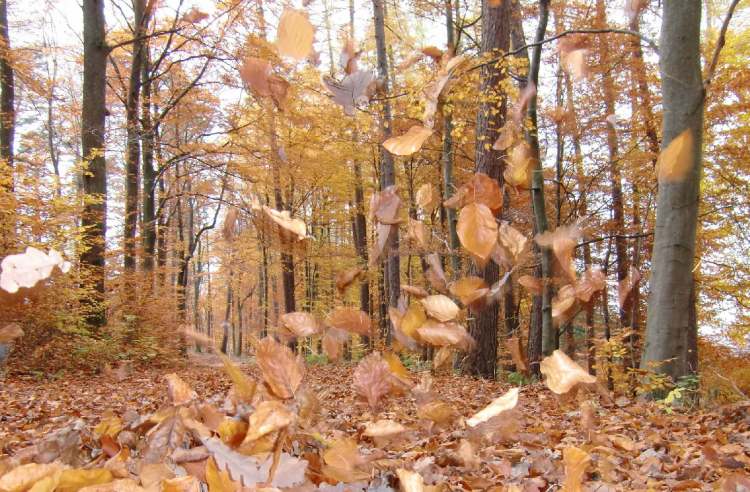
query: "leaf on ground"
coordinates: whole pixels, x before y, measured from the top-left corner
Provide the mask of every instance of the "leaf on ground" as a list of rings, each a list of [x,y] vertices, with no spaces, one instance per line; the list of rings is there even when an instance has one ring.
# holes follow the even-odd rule
[[[63,470],[65,466],[59,463],[53,462],[54,463],[43,464],[31,463],[22,465],[17,467],[0,477],[0,490],[7,492],[20,492],[26,490],[36,482],[59,471]]]
[[[588,453],[576,447],[568,447],[563,450],[563,458],[565,473],[565,478],[561,490],[564,492],[583,492],[583,485],[582,483],[586,473],[586,469],[591,459]]]
[[[173,405],[184,405],[198,398],[197,393],[183,380],[176,373],[171,373],[166,375],[168,394]]]
[[[248,428],[242,446],[248,445],[254,441],[270,433],[275,432],[292,424],[295,420],[295,415],[288,410],[284,405],[277,401],[264,401],[257,406],[255,410],[248,418]]]
[[[399,490],[402,492],[424,492],[425,488],[424,478],[417,472],[399,468],[396,472],[399,479]]]

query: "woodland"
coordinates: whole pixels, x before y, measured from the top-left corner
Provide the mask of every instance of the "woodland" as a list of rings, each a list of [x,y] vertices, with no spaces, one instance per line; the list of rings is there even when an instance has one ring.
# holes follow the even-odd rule
[[[0,0],[0,492],[453,491],[750,491],[750,204],[750,2],[739,0],[221,0]]]

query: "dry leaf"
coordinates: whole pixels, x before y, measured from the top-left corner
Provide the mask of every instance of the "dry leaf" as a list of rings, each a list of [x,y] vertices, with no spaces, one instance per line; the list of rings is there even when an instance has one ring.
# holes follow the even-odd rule
[[[326,476],[338,482],[348,483],[368,479],[370,474],[359,469],[359,468],[365,461],[358,451],[357,443],[352,439],[347,438],[334,441],[323,454],[324,465],[322,471]]]
[[[492,211],[493,215],[497,215],[501,211],[503,204],[503,194],[498,181],[482,173],[476,173],[472,178],[459,188],[453,196],[444,202],[444,206],[451,208],[461,208],[473,203],[482,204],[486,206]]]
[[[510,353],[517,372],[528,374],[529,370],[528,360],[523,345],[521,337],[519,336],[507,339],[506,346]]]
[[[606,287],[606,277],[603,271],[595,267],[591,267],[585,271],[581,277],[577,282],[575,286],[575,297],[583,303],[589,303],[594,294],[602,290]]]
[[[331,312],[326,319],[326,324],[331,327],[349,332],[367,336],[371,335],[371,327],[372,323],[368,314],[360,310],[348,307],[340,307]]]
[[[365,425],[365,429],[363,435],[371,437],[391,437],[407,431],[407,428],[398,422],[391,420],[383,419],[375,422],[367,422]]]
[[[515,408],[518,402],[519,390],[518,388],[513,388],[491,402],[491,403],[467,420],[467,426],[474,427],[496,416],[505,411]]]
[[[405,284],[400,285],[401,290],[408,294],[420,299],[429,296],[429,292],[422,287]]]
[[[303,312],[292,312],[280,315],[279,320],[282,326],[298,337],[308,337],[320,333],[322,330],[318,322],[311,313]]]
[[[393,225],[398,224],[402,221],[398,217],[401,200],[397,193],[398,189],[396,185],[392,185],[379,192],[373,193],[370,200],[369,215],[371,221],[375,219],[382,224],[386,224]]]
[[[425,492],[425,485],[423,477],[418,472],[406,470],[401,468],[396,470],[399,480],[399,488],[400,492]]]
[[[341,357],[343,349],[343,344],[349,337],[348,332],[334,328],[330,328],[326,332],[322,339],[323,349],[329,360],[336,361]]]
[[[468,276],[451,283],[449,287],[450,293],[457,297],[466,306],[477,308],[482,306],[489,291],[489,288],[484,279],[474,276]]]
[[[209,16],[208,14],[200,10],[196,6],[191,9],[182,16],[181,20],[187,23],[194,24],[198,23],[208,18]]]
[[[524,275],[518,278],[518,282],[531,293],[535,295],[541,295],[542,293],[543,287],[541,279],[533,276],[528,275]]]
[[[551,232],[549,231],[536,235],[535,240],[540,247],[547,247],[552,249],[560,267],[570,282],[576,282],[576,274],[574,260],[574,253],[578,240],[582,237],[583,233],[578,225],[570,225],[568,226],[561,226]]]
[[[407,239],[415,243],[419,247],[425,249],[427,248],[429,239],[429,233],[425,225],[421,221],[409,218],[407,228]]]
[[[460,310],[458,306],[451,299],[444,295],[439,294],[437,295],[432,295],[420,300],[428,315],[440,321],[445,322],[455,319]]]
[[[339,294],[343,294],[346,290],[354,281],[363,276],[364,271],[361,267],[358,267],[343,271],[337,273],[335,281],[337,290]]]
[[[683,180],[692,169],[694,165],[693,146],[693,136],[690,129],[686,129],[676,137],[670,141],[669,145],[659,155],[656,167],[658,179],[659,183],[675,183]]]
[[[403,135],[387,139],[382,145],[392,154],[402,156],[407,156],[419,151],[426,140],[434,131],[419,125],[414,125]]]
[[[530,189],[531,183],[532,169],[535,164],[535,160],[527,143],[523,141],[515,145],[506,159],[506,168],[503,173],[505,183],[517,189]]]
[[[377,405],[381,397],[389,393],[391,388],[390,377],[390,371],[387,363],[383,360],[378,352],[374,352],[361,360],[354,371],[353,384],[356,393],[367,401],[370,407],[374,409]]]
[[[440,203],[440,197],[434,187],[429,183],[425,183],[416,191],[415,200],[416,204],[424,210],[427,214],[431,214],[437,207]]]
[[[251,91],[258,97],[271,97],[278,108],[284,109],[290,84],[280,76],[272,73],[272,67],[269,61],[260,58],[252,57],[246,57],[240,69],[240,75],[242,79]]]
[[[0,344],[7,344],[17,338],[24,335],[24,331],[18,323],[9,323],[0,328]]]
[[[540,365],[540,371],[545,377],[545,383],[550,390],[557,394],[564,394],[568,392],[579,383],[590,384],[596,383],[596,377],[591,375],[563,352],[559,350],[555,350],[552,355],[544,358]]]
[[[289,348],[276,342],[273,338],[267,337],[256,344],[256,359],[265,381],[273,393],[278,397],[284,399],[292,398],[299,387],[303,378],[304,367],[294,356]]]
[[[568,447],[563,450],[563,460],[565,471],[565,479],[562,485],[561,491],[566,492],[583,492],[583,487],[582,482],[585,476],[586,469],[590,461],[590,457],[588,453],[576,447]]]
[[[112,481],[114,478],[111,471],[106,469],[70,469],[62,471],[59,481],[54,489],[57,492],[75,492],[84,487],[95,485],[104,484]]]
[[[5,474],[0,478],[0,490],[7,492],[21,492],[28,489],[36,482],[44,478],[64,469],[64,465],[54,462],[55,463],[43,464],[31,463],[22,465],[17,467]]]
[[[436,290],[440,292],[447,292],[447,280],[440,259],[439,255],[435,253],[431,253],[424,258],[429,266],[429,269],[424,273],[431,286]]]
[[[235,391],[238,397],[243,401],[247,403],[251,403],[255,393],[256,387],[256,382],[245,374],[240,368],[233,364],[229,358],[223,354],[219,354],[225,371],[234,384]]]
[[[346,74],[350,75],[358,71],[357,61],[362,52],[361,50],[357,50],[355,41],[351,38],[347,38],[345,42],[339,58],[339,64]]]
[[[453,357],[453,349],[449,346],[441,346],[435,353],[432,363],[432,372],[437,373],[444,369],[448,370],[452,367]]]
[[[500,248],[501,257],[504,259],[503,263],[508,263],[508,265],[503,265],[510,269],[515,266],[520,265],[527,251],[528,242],[528,238],[519,231],[506,222],[502,222],[498,229],[498,248]]]
[[[447,403],[437,400],[435,401],[431,401],[417,407],[417,415],[419,418],[428,420],[440,426],[444,426],[454,421],[457,417],[457,413],[454,407]]]
[[[511,147],[518,139],[520,135],[520,126],[514,121],[509,119],[498,132],[498,136],[492,147],[494,150],[503,151]]]
[[[559,44],[560,54],[560,59],[563,69],[570,75],[573,80],[578,81],[586,77],[588,70],[586,59],[588,53],[588,49],[573,49],[569,50],[560,48]]]
[[[263,205],[263,210],[269,218],[279,226],[282,238],[301,240],[307,238],[306,227],[304,221],[295,218],[291,218],[289,210],[279,211]]]
[[[475,343],[464,327],[456,323],[441,323],[434,320],[427,320],[417,331],[421,339],[427,343],[436,346],[450,346],[459,348],[467,352]]]
[[[165,375],[165,379],[167,380],[168,392],[169,398],[173,405],[182,405],[190,402],[198,398],[197,393],[175,373]]]
[[[457,234],[463,247],[471,253],[474,257],[478,259],[480,264],[484,264],[489,257],[493,250],[497,241],[498,227],[494,216],[489,208],[482,204],[472,203],[461,209],[459,218],[456,227]]]
[[[620,308],[621,310],[624,306],[630,293],[640,280],[641,276],[639,271],[635,267],[631,265],[627,277],[618,283],[618,299]]]
[[[520,91],[519,99],[513,109],[512,117],[516,125],[521,125],[526,115],[526,110],[531,100],[536,97],[537,91],[536,85],[532,82],[530,82]]]
[[[255,410],[250,416],[248,420],[248,429],[242,445],[243,447],[264,436],[270,433],[275,432],[292,424],[295,420],[295,415],[288,410],[284,405],[277,401],[264,401],[257,406]]]
[[[427,316],[424,308],[421,303],[412,303],[401,318],[399,328],[405,335],[415,340],[419,340],[418,330],[427,320]]]
[[[0,288],[12,294],[17,292],[21,288],[32,288],[40,281],[50,277],[55,267],[59,268],[63,273],[67,273],[72,266],[70,262],[65,261],[60,253],[51,248],[47,254],[33,247],[27,247],[24,253],[9,255],[4,258],[0,264]]]
[[[219,470],[214,459],[211,458],[207,460],[205,473],[206,477],[206,482],[208,486],[209,492],[235,492],[240,486],[230,478],[228,472]]]
[[[280,55],[289,57],[299,61],[306,59],[312,50],[314,38],[314,28],[308,19],[307,14],[301,11],[289,8],[285,8],[281,16],[277,30],[277,36],[276,45]]]
[[[334,102],[343,107],[345,114],[352,116],[358,104],[367,104],[375,91],[376,80],[373,74],[368,71],[358,71],[346,76],[340,83],[327,75],[323,75],[321,79],[324,85],[332,95]]]

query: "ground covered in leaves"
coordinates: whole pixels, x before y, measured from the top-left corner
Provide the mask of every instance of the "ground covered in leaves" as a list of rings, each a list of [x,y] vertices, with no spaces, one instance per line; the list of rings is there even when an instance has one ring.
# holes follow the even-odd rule
[[[286,490],[525,490],[701,490],[750,491],[750,404],[738,404],[703,413],[668,415],[654,404],[583,389],[559,397],[542,384],[521,387],[516,400],[510,385],[458,376],[411,372],[386,389],[361,388],[365,375],[352,364],[308,366],[301,375],[284,368],[252,363],[236,366],[209,355],[180,368],[136,370],[129,374],[84,375],[42,380],[30,376],[10,375],[0,386],[0,490],[9,492],[94,491],[179,491]],[[376,377],[366,384],[379,384]]]

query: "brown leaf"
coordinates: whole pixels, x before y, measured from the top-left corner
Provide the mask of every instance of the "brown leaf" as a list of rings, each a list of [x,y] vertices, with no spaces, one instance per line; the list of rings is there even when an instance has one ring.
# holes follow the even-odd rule
[[[444,295],[439,294],[437,295],[432,295],[420,300],[428,315],[440,321],[445,322],[455,319],[460,310],[458,306],[451,299]]]
[[[378,352],[374,352],[361,360],[354,371],[353,387],[358,395],[364,398],[373,409],[376,407],[381,397],[389,393],[391,387],[390,378],[390,371],[388,365],[382,358]]]
[[[452,367],[453,355],[453,350],[449,345],[441,347],[435,352],[432,363],[432,369],[434,373],[438,373],[444,369],[448,370]]]
[[[555,350],[552,355],[544,358],[540,365],[540,371],[545,377],[545,383],[550,390],[557,394],[564,394],[580,383],[589,384],[596,383],[596,377],[591,375],[563,352],[559,350]]]
[[[417,472],[400,468],[395,471],[399,479],[399,492],[425,492],[425,485],[423,477]]]
[[[503,263],[507,263],[506,268],[510,269],[518,265],[522,262],[527,251],[528,243],[528,238],[519,231],[506,222],[502,222],[498,229],[498,248],[500,248],[501,255],[503,259]]]
[[[339,64],[346,74],[349,75],[358,72],[357,61],[362,52],[361,50],[357,50],[355,41],[351,38],[347,38],[345,42],[339,58]]]
[[[289,348],[278,343],[269,336],[257,343],[256,350],[256,357],[257,363],[266,382],[273,393],[278,397],[284,399],[292,398],[299,387],[301,383],[304,371],[304,367],[294,356]]]
[[[24,332],[21,327],[18,323],[8,323],[3,326],[0,330],[0,344],[6,344],[10,342],[19,337],[24,335]]]
[[[408,429],[396,421],[384,419],[386,420],[379,420],[375,422],[368,422],[365,424],[365,428],[363,435],[371,437],[391,437],[406,432]]]
[[[343,344],[349,337],[348,332],[334,328],[328,329],[323,337],[322,342],[323,348],[328,358],[332,361],[336,361],[342,356]]]
[[[249,445],[254,441],[270,433],[275,432],[294,423],[296,416],[287,409],[284,405],[277,401],[266,401],[259,404],[254,412],[249,416],[248,423],[248,429],[241,447]]]
[[[279,320],[282,326],[298,337],[308,337],[320,333],[322,330],[320,325],[312,313],[302,312],[292,312],[280,315]]]
[[[332,94],[334,102],[343,107],[345,114],[353,116],[357,105],[369,103],[370,99],[374,94],[374,89],[376,82],[374,75],[368,71],[357,71],[348,75],[340,82],[327,75],[322,76],[321,80],[328,91]]]
[[[620,309],[623,308],[629,295],[638,283],[641,277],[640,272],[635,267],[631,265],[626,278],[618,283],[618,300]]]
[[[575,297],[584,303],[589,303],[594,294],[602,290],[606,287],[606,277],[603,271],[595,267],[591,267],[586,270],[578,281],[575,286]]]
[[[362,335],[369,336],[371,331],[372,323],[368,314],[360,310],[349,307],[340,307],[329,313],[325,323],[331,327]]]
[[[587,467],[590,461],[590,457],[588,453],[576,447],[568,447],[563,450],[563,459],[565,471],[565,479],[561,489],[564,492],[583,492],[583,487],[582,482],[585,476]]]
[[[498,136],[493,145],[493,150],[504,151],[511,147],[517,141],[520,136],[520,127],[512,120],[508,120],[498,132]]]
[[[535,160],[531,152],[529,145],[525,142],[521,141],[514,146],[506,160],[507,166],[503,173],[503,176],[507,184],[517,189],[530,189],[532,168],[535,166]]]
[[[422,303],[412,303],[402,317],[398,328],[407,336],[415,340],[419,340],[418,329],[428,320]]]
[[[405,284],[400,285],[401,290],[419,299],[429,296],[429,292],[422,287]]]
[[[467,352],[475,343],[464,327],[456,323],[441,323],[434,320],[427,320],[417,331],[422,340],[434,346],[450,346],[459,348]]]
[[[392,154],[400,156],[408,156],[420,150],[427,139],[433,132],[433,130],[419,125],[413,125],[405,134],[396,137],[392,137],[383,142],[383,147]]]
[[[250,378],[226,356],[223,354],[219,354],[225,371],[234,384],[235,391],[239,399],[247,403],[251,403],[255,394],[256,386],[255,380]]]
[[[359,468],[365,463],[365,459],[360,454],[355,440],[349,438],[334,440],[323,454],[324,465],[322,471],[329,478],[338,482],[348,483],[368,479],[370,474]]]
[[[375,219],[382,224],[388,224],[393,225],[398,224],[402,221],[398,217],[401,200],[397,193],[398,189],[396,185],[392,185],[379,192],[373,193],[370,202],[369,216],[371,221]]]
[[[197,393],[191,388],[175,373],[166,374],[165,378],[167,381],[169,399],[173,405],[182,405],[190,402],[198,398]]]
[[[576,282],[576,276],[575,265],[573,259],[575,248],[583,233],[578,225],[571,225],[567,226],[560,226],[554,231],[549,231],[536,235],[535,240],[539,246],[551,248],[557,260],[560,267],[570,282]]]
[[[425,260],[429,266],[429,268],[425,275],[431,286],[436,290],[440,292],[447,292],[447,280],[443,268],[441,264],[439,255],[435,253],[430,254],[425,256]]]
[[[425,106],[425,109],[422,120],[425,127],[432,129],[434,126],[434,118],[437,111],[440,98],[455,72],[467,59],[463,54],[455,57],[442,56],[439,70],[434,81],[426,85],[423,90]]]
[[[457,297],[465,306],[476,307],[481,307],[487,295],[489,288],[486,282],[482,278],[475,276],[468,276],[452,282],[449,288],[451,294]]]
[[[421,248],[425,250],[428,246],[429,238],[429,233],[425,225],[421,221],[409,218],[407,228],[407,238]]]
[[[502,191],[497,180],[491,178],[485,174],[481,173],[476,173],[472,178],[459,188],[453,196],[444,202],[444,206],[451,208],[461,208],[473,203],[482,204],[488,207],[494,215],[498,214],[501,210],[503,205],[503,196]]]
[[[415,200],[416,204],[424,210],[428,214],[432,213],[440,203],[440,197],[434,187],[429,183],[425,183],[416,191]]]
[[[541,279],[533,276],[528,275],[524,275],[518,278],[518,282],[531,293],[535,295],[541,295],[542,293],[543,287]]]
[[[0,490],[7,492],[21,492],[28,489],[36,482],[63,470],[65,466],[55,462],[56,463],[42,464],[32,463],[21,465],[6,473],[0,479]]]
[[[277,30],[277,36],[276,45],[280,55],[289,57],[299,61],[306,59],[310,53],[313,47],[314,35],[314,29],[308,18],[307,14],[301,11],[290,8],[285,8],[281,16]]]
[[[290,85],[285,79],[278,75],[272,73],[272,67],[269,61],[254,57],[247,57],[243,61],[240,71],[240,75],[243,81],[254,94],[258,97],[270,97],[279,109],[285,109],[287,97]]]
[[[537,91],[536,85],[532,82],[530,82],[520,91],[519,99],[513,109],[512,118],[517,125],[521,125],[526,115],[527,108],[531,100],[536,97]]]
[[[690,129],[686,129],[676,137],[672,139],[666,148],[659,155],[656,168],[659,183],[675,183],[683,180],[692,169],[694,165],[693,146],[693,136]]]
[[[478,259],[478,263],[482,264],[487,260],[492,252],[497,242],[498,227],[494,216],[489,208],[482,204],[473,203],[464,207],[461,211],[456,227],[456,231],[462,246]]]
[[[356,280],[364,275],[364,270],[359,267],[358,267],[336,273],[336,287],[339,294],[343,294],[350,285]]]
[[[493,418],[506,411],[515,408],[518,402],[519,390],[518,388],[513,388],[494,400],[488,405],[466,421],[468,426],[474,427]]]
[[[298,241],[307,238],[306,227],[304,221],[295,218],[291,218],[290,213],[288,210],[279,211],[263,205],[263,210],[270,219],[280,227],[281,238]]]
[[[194,7],[189,11],[182,16],[181,20],[187,23],[194,24],[198,23],[208,18],[209,16],[208,14],[200,10],[196,7]]]

